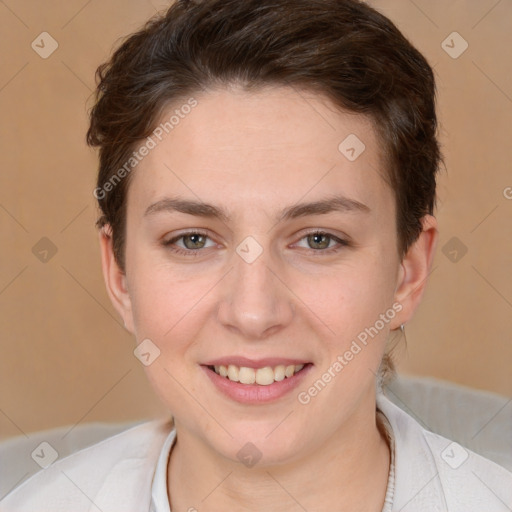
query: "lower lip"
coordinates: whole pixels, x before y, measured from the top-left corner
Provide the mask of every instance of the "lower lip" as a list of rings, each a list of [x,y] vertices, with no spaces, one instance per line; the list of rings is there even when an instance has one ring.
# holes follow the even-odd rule
[[[201,366],[218,390],[230,398],[240,403],[247,404],[257,404],[268,403],[279,399],[297,387],[311,369],[313,365],[309,362],[302,370],[290,377],[286,378],[281,381],[275,382],[269,385],[247,384],[232,381],[226,377],[222,377],[206,366]]]

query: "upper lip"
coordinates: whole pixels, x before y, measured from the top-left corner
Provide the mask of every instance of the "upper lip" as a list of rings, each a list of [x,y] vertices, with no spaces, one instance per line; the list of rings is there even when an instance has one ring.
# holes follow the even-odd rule
[[[232,365],[240,367],[256,368],[271,367],[275,367],[279,365],[286,365],[284,366],[306,364],[310,361],[306,361],[292,358],[281,357],[275,357],[256,359],[250,359],[240,356],[226,356],[228,357],[219,358],[205,362],[203,365],[208,366],[218,366],[223,365],[225,366]]]

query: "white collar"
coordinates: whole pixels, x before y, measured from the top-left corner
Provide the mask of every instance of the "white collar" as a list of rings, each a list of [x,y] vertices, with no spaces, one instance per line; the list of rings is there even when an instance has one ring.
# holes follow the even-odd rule
[[[393,510],[429,510],[429,512],[440,512],[448,510],[446,500],[437,465],[429,446],[423,434],[423,428],[409,415],[393,403],[383,393],[378,393],[376,398],[377,402],[377,408],[382,411],[388,420],[393,431],[395,444],[395,488]]]
[[[176,431],[174,427],[169,434],[162,447],[158,460],[152,484],[151,495],[150,512],[171,512],[170,509],[167,487],[168,480],[167,475],[169,457],[175,442],[176,436]]]

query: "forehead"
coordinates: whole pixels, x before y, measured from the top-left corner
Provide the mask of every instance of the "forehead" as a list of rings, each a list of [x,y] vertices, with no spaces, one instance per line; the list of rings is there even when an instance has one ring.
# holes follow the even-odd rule
[[[194,95],[195,107],[181,108],[188,100],[175,104],[164,113],[158,126],[168,128],[159,137],[152,135],[156,144],[137,166],[130,186],[128,204],[139,211],[170,193],[191,198],[224,203],[228,209],[263,210],[270,214],[280,205],[296,202],[302,197],[312,200],[331,192],[342,193],[383,212],[392,207],[393,195],[383,179],[384,169],[379,141],[370,120],[361,115],[343,112],[322,96],[293,88],[277,87],[251,92],[235,88],[217,90]]]

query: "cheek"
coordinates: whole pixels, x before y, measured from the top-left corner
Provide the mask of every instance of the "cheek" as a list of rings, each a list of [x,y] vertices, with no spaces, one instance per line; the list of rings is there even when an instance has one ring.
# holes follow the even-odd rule
[[[194,287],[187,283],[179,273],[172,269],[165,259],[165,250],[158,245],[156,234],[145,231],[138,219],[128,216],[127,225],[128,236],[126,242],[126,268],[135,334],[138,343],[146,337],[156,341],[160,346],[166,335],[191,306],[194,298]]]
[[[205,309],[209,305],[205,293],[212,288],[215,283],[215,276],[211,274],[184,275],[183,271],[179,273],[170,266],[159,263],[144,262],[139,260],[134,262],[131,283],[131,300],[136,336],[138,341],[147,337],[155,341],[162,351],[169,351],[178,352],[184,348],[187,343],[191,343],[204,321]]]
[[[384,268],[377,258],[361,258],[357,263],[338,271],[331,272],[327,275],[314,279],[297,277],[293,287],[299,297],[304,297],[304,302],[314,316],[324,323],[328,337],[338,343],[342,340],[351,339],[366,327],[373,325],[380,315],[391,307],[393,300],[394,285],[390,268]]]
[[[205,290],[212,288],[212,276],[205,278],[198,277],[185,279],[168,268],[140,264],[137,268],[137,273],[133,274],[132,305],[136,338],[138,343],[148,338],[158,347],[159,355],[152,364],[144,368],[148,379],[156,392],[167,406],[173,409],[180,403],[188,403],[188,395],[183,389],[181,383],[187,382],[187,390],[194,395],[196,382],[190,381],[189,377],[194,366],[196,355],[193,348],[200,336],[200,331],[208,314],[208,301],[204,299]]]

